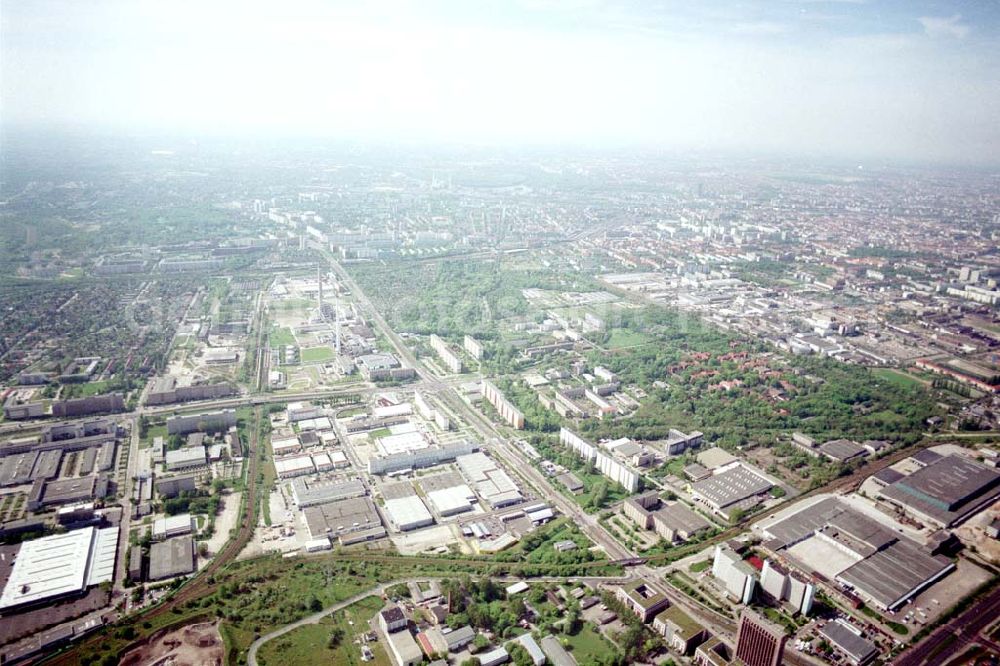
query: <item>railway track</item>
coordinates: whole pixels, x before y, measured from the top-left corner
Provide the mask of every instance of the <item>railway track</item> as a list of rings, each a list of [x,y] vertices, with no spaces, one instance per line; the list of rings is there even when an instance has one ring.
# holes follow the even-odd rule
[[[247,458],[248,464],[245,490],[243,499],[244,507],[236,535],[228,541],[222,551],[182,587],[160,604],[132,618],[136,622],[145,622],[171,612],[189,601],[202,598],[214,590],[215,582],[208,582],[213,575],[232,561],[243,549],[252,537],[256,520],[257,492],[259,461],[259,430],[261,415],[261,406],[255,408]],[[46,664],[64,665],[77,664],[80,650],[93,646],[103,640],[99,632],[81,643],[74,645],[68,650],[44,660]]]

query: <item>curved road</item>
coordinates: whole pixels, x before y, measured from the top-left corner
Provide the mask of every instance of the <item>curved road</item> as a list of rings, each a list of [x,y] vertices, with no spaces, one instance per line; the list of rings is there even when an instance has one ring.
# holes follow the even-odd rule
[[[370,596],[375,595],[381,596],[386,589],[401,584],[405,584],[434,581],[439,582],[445,579],[434,577],[419,577],[413,578],[399,579],[382,583],[373,588],[360,592],[349,598],[339,602],[328,608],[268,633],[260,637],[252,643],[248,651],[248,666],[258,666],[257,653],[263,644],[305,625],[318,623],[322,618],[355,604]],[[584,580],[592,582],[600,581],[606,583],[620,583],[626,578],[622,577],[593,578],[565,577],[546,578],[534,578],[531,582],[563,582],[570,578],[574,580]],[[510,577],[498,577],[493,579],[502,582],[520,581],[522,578]]]

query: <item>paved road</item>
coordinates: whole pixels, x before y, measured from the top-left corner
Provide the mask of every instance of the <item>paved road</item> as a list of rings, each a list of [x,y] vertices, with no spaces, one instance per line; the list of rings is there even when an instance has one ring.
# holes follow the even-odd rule
[[[991,641],[979,637],[979,633],[1000,616],[1000,586],[979,601],[973,604],[953,620],[935,630],[922,641],[904,652],[893,662],[895,666],[917,666],[941,663],[944,657],[952,656],[967,643],[979,643],[991,646]],[[950,640],[956,640],[960,643],[952,650],[944,646]],[[935,653],[939,650],[945,654]]]

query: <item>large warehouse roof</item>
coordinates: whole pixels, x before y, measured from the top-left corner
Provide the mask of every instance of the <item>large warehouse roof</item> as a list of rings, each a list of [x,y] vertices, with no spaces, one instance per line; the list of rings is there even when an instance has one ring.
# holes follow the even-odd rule
[[[333,535],[381,526],[381,519],[373,503],[369,497],[359,497],[307,507],[302,511],[312,538]]]
[[[740,501],[768,491],[773,485],[770,481],[744,465],[740,464],[692,485],[692,490],[720,509],[727,507]]]
[[[881,494],[888,499],[908,507],[946,526],[959,522],[980,506],[1000,494],[1000,472],[961,457],[952,455],[940,458],[882,490]]]
[[[460,485],[431,491],[426,494],[427,498],[431,504],[442,516],[446,516],[470,510],[476,500],[476,495],[466,483]]]
[[[19,551],[9,578],[0,598],[0,609],[39,602],[68,594],[83,592],[87,587],[112,580],[118,539],[118,527],[102,528],[89,527],[24,542]]]
[[[196,569],[193,536],[187,535],[152,544],[150,549],[149,580],[159,580],[191,573]]]
[[[907,539],[901,539],[841,572],[837,578],[855,587],[856,590],[869,597],[885,608],[892,609],[904,602],[917,591],[954,567],[952,563],[946,559],[933,557],[927,554],[913,542]]]
[[[385,510],[391,520],[399,529],[404,531],[433,523],[433,518],[420,498],[414,494],[407,497],[385,500]]]

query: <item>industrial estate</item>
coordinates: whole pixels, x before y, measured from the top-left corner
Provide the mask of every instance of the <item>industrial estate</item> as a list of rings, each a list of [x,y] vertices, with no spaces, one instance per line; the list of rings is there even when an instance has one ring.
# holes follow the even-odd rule
[[[834,170],[798,180],[765,170],[713,174],[682,165],[558,161],[339,163],[335,157],[279,160],[284,175],[266,185],[239,176],[265,165],[182,151],[159,153],[70,189],[44,163],[5,184],[0,380],[3,384],[0,430],[0,645],[4,663],[458,664],[937,664],[996,658],[1000,627],[1000,360],[1000,200],[989,180],[932,180],[913,173],[882,173],[878,188]],[[188,189],[205,159],[228,175],[183,204],[142,188],[164,179]],[[155,210],[137,237],[107,214],[127,198]],[[101,230],[94,245],[74,242],[82,228]],[[948,231],[956,214],[967,221],[960,239]],[[24,219],[62,230],[43,238]],[[628,194],[599,183],[632,182]]]

